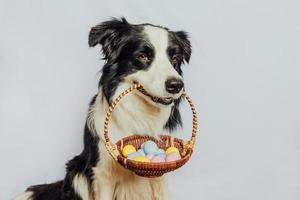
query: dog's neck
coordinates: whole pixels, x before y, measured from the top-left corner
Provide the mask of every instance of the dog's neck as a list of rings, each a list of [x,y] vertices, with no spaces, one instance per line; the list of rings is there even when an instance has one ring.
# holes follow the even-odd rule
[[[161,134],[166,134],[166,130],[164,130],[164,127],[168,119],[169,119],[172,107],[168,106],[157,107],[150,104],[142,98],[136,94],[132,93],[127,95],[118,105],[113,112],[110,120],[109,129],[109,136],[113,143],[121,138],[133,134],[150,135],[156,137]],[[104,117],[108,109],[109,105],[107,101],[102,92],[102,88],[101,87],[94,103],[90,109],[90,112],[88,118],[88,123],[91,130],[101,138],[103,139],[103,129]],[[127,84],[122,85],[124,86],[119,87],[115,93],[114,98],[118,96],[121,92],[128,88]]]

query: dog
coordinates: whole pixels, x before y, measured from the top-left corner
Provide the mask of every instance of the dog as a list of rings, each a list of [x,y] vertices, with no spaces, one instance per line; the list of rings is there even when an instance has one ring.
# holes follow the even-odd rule
[[[121,102],[113,112],[110,124],[110,140],[115,141],[133,133],[152,136],[157,138],[160,133],[168,134],[177,127],[182,125],[179,106],[184,86],[181,66],[189,62],[191,55],[191,44],[187,33],[183,31],[172,31],[167,28],[151,24],[131,24],[124,18],[113,18],[91,28],[88,41],[90,47],[102,45],[102,53],[105,61],[98,86],[98,92],[91,100],[84,130],[84,150],[67,163],[65,179],[54,183],[32,186],[14,200],[169,200],[166,177],[146,178],[138,176],[124,168],[111,158],[104,144],[103,128],[104,116],[110,104],[116,97],[135,83],[141,84],[143,88],[128,94],[125,101]]]

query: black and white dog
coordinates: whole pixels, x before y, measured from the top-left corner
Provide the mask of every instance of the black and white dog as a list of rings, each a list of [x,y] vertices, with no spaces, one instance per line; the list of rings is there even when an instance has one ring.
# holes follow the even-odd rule
[[[110,102],[122,92],[136,82],[144,86],[144,90],[136,91],[127,96],[125,101],[119,104],[112,116],[110,128],[111,132],[110,138],[115,141],[131,133],[147,134],[155,137],[162,133],[167,134],[182,123],[178,108],[184,85],[182,75],[181,65],[189,61],[191,54],[191,46],[186,33],[182,31],[175,32],[163,27],[150,24],[142,24],[134,25],[129,23],[123,18],[104,22],[92,28],[89,34],[89,46],[93,47],[99,44],[102,45],[102,51],[106,62],[99,83],[99,91],[91,101],[84,131],[84,148],[81,154],[75,157],[67,163],[67,172],[64,179],[55,183],[31,186],[21,195],[14,200],[137,200],[169,200],[165,177],[155,178],[146,178],[140,177],[123,168],[110,157],[104,145],[103,138],[103,121]]]

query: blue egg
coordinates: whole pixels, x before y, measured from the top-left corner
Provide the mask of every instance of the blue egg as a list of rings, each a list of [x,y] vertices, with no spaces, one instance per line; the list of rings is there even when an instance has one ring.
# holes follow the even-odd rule
[[[158,155],[165,154],[165,151],[162,149],[158,149],[155,153],[155,155]]]
[[[146,154],[155,154],[155,153],[158,149],[157,144],[155,142],[151,141],[148,141],[144,143],[143,149]]]
[[[142,150],[144,149],[140,149],[136,152],[143,156],[145,156],[146,155],[144,151]]]
[[[140,147],[142,149],[143,149],[145,144],[147,141],[143,143],[142,143]]]
[[[166,154],[157,154],[156,157],[160,157],[164,159],[166,159],[167,155],[166,157]]]

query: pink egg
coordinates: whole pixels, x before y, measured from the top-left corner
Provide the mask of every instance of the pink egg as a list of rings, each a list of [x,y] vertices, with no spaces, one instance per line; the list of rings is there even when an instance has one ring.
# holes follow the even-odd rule
[[[159,162],[157,163],[161,162],[165,162],[165,159],[161,156],[156,156],[152,158],[151,162]]]
[[[153,160],[151,159],[155,156],[153,154],[149,154],[145,156],[150,160]]]
[[[181,157],[179,153],[175,152],[168,154],[166,158],[166,162],[169,162],[176,161],[180,159],[181,159]]]

